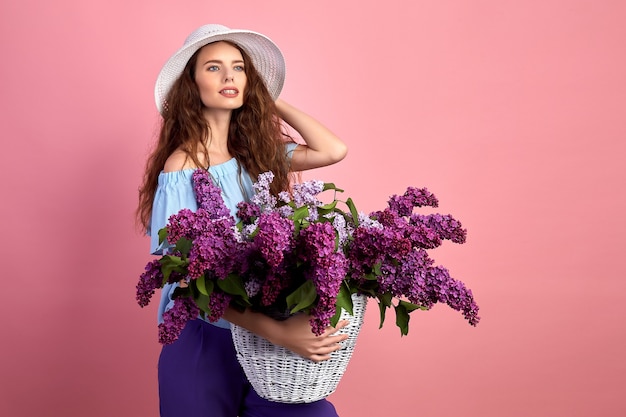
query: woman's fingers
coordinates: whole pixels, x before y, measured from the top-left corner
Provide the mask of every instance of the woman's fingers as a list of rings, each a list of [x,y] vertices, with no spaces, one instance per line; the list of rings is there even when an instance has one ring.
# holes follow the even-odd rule
[[[331,353],[341,349],[342,347],[341,343],[348,338],[348,334],[335,334],[350,323],[345,320],[340,321],[335,327],[329,326],[322,335],[317,336],[312,332],[309,321],[309,317],[305,315],[296,315],[281,323],[284,329],[281,340],[276,342],[281,345],[308,359],[318,362],[330,359]]]

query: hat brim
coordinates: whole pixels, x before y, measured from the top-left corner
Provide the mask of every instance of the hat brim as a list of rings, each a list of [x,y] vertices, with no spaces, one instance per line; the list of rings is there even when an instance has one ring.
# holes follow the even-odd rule
[[[188,42],[169,58],[158,75],[155,87],[155,100],[158,111],[162,114],[165,107],[167,94],[176,80],[181,74],[193,54],[207,44],[220,41],[229,41],[241,47],[250,57],[259,74],[264,81],[269,93],[274,100],[278,98],[284,84],[285,72],[285,63],[283,55],[275,43],[265,36],[256,32],[245,30],[236,30],[224,28],[224,30],[214,31]]]

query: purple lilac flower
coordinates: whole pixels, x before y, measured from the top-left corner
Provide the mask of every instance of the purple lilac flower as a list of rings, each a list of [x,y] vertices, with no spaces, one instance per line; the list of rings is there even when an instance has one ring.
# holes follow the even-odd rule
[[[363,212],[359,212],[358,217],[359,227],[370,228],[376,228],[381,229],[384,227],[375,219],[373,219],[369,216]]]
[[[316,196],[324,190],[324,182],[319,180],[311,180],[293,185],[293,200],[297,207],[307,206],[314,207],[318,206],[322,204]]]
[[[251,200],[255,204],[259,206],[264,211],[269,211],[275,208],[277,203],[277,200],[275,196],[271,194],[270,189],[270,185],[274,178],[274,174],[270,171],[259,174],[257,181],[253,186],[255,193]]]
[[[198,207],[204,209],[211,214],[213,219],[217,219],[230,216],[230,211],[226,206],[222,197],[222,190],[216,185],[213,182],[208,171],[200,169],[196,169],[192,175],[193,184],[196,197],[198,203]]]
[[[183,209],[178,213],[170,216],[167,227],[168,235],[168,241],[175,244],[180,238],[184,237],[188,239],[193,240],[210,232],[213,222],[218,220],[232,227],[235,225],[234,220],[231,216],[217,218],[214,213],[202,208],[198,208],[195,213],[187,209]]]
[[[320,298],[317,304],[312,308],[310,313],[311,317],[309,321],[311,326],[312,332],[317,336],[321,335],[330,324],[330,319],[334,316],[336,309],[336,299],[326,298]]]
[[[397,268],[399,268],[397,278],[392,286],[392,292],[395,297],[407,297],[410,302],[419,305],[429,308],[435,303],[430,292],[427,287],[427,277],[433,262],[424,249],[419,249],[410,252],[402,261]]]
[[[291,202],[291,196],[288,192],[284,191],[280,191],[278,195],[278,198],[280,202],[287,204]]]
[[[294,209],[289,205],[282,205],[284,206],[279,206],[277,210],[281,217],[287,218],[293,215],[294,213]]]
[[[396,260],[402,259],[411,249],[411,242],[403,236],[402,230],[395,230],[389,227],[379,228],[364,227],[360,226],[354,231],[353,240],[348,249],[348,257],[353,278],[363,282],[365,274],[370,273],[375,264],[383,265],[392,263]]]
[[[378,292],[383,293],[391,292],[397,280],[397,273],[396,266],[392,257],[386,256],[383,261],[380,267],[381,274],[377,277],[378,287],[379,287]]]
[[[318,295],[321,297],[335,298],[339,291],[341,284],[347,273],[348,268],[347,260],[342,252],[334,252],[329,255],[322,257],[317,257],[311,261],[311,266],[305,274],[306,278],[311,280],[315,285]]]
[[[329,323],[330,318],[334,315],[336,298],[342,282],[348,272],[348,263],[343,252],[335,250],[335,231],[329,222],[311,224],[300,232],[300,246],[298,250],[299,259],[308,265],[304,275],[306,279],[311,280],[315,286],[318,296],[317,305],[311,309],[311,323],[313,332],[318,335],[322,333]]]
[[[267,272],[264,278],[264,282],[261,289],[261,305],[266,306],[270,306],[276,301],[278,296],[282,290],[286,288],[287,282],[283,278],[281,274],[277,274],[272,271],[267,271]]]
[[[195,213],[188,209],[181,209],[178,213],[169,217],[167,227],[168,242],[175,243],[182,238],[193,239],[193,231],[196,224],[196,217]]]
[[[278,212],[272,212],[264,213],[259,217],[257,233],[254,237],[254,242],[266,261],[270,267],[276,267],[282,263],[284,258],[284,253],[292,250],[294,246],[293,235],[294,225],[292,221],[286,218],[282,218]]]
[[[463,229],[461,223],[455,219],[450,215],[433,214],[427,215],[413,214],[410,218],[410,224],[421,224],[436,232],[439,239],[446,239],[459,244],[465,243],[467,231]]]
[[[409,216],[415,207],[421,207],[423,206],[438,207],[438,201],[436,197],[425,188],[408,187],[405,193],[401,196],[395,195],[391,196],[388,202],[389,208],[401,216]]]
[[[319,220],[319,216],[318,207],[316,206],[310,206],[309,209],[309,214],[306,218],[307,221],[312,222],[316,222]]]
[[[455,310],[461,311],[470,324],[474,326],[479,322],[478,307],[473,298],[471,291],[461,282],[450,277],[448,270],[440,266],[433,266],[434,261],[429,258],[425,250],[421,249],[412,252],[401,262],[398,281],[394,284],[394,295],[399,296],[405,295],[410,302],[430,309],[436,303],[445,303]]]
[[[300,242],[299,257],[304,261],[315,259],[330,255],[335,249],[335,232],[331,224],[327,222],[322,223],[314,223],[305,228],[300,231]]]
[[[232,230],[233,236],[235,240],[238,244],[243,244],[244,242],[244,238],[242,233],[237,227],[233,227]]]
[[[253,222],[253,219],[257,218],[261,213],[261,211],[258,205],[243,201],[237,204],[238,211],[237,212],[237,217],[247,224]]]
[[[334,315],[336,299],[343,281],[348,271],[347,261],[342,252],[335,252],[325,257],[318,257],[312,261],[310,267],[305,275],[306,278],[312,280],[316,288],[318,296],[317,305],[312,308],[310,313],[312,317],[311,322],[313,332],[319,336],[330,323],[330,319]]]
[[[241,233],[244,240],[248,239],[252,239],[258,228],[258,218],[254,223],[245,225],[242,228]]]
[[[413,247],[425,249],[433,249],[441,245],[442,241],[436,230],[433,229],[424,224],[418,222],[416,223],[413,222],[407,226],[404,232],[405,237],[410,240]]]
[[[224,279],[232,270],[238,243],[232,227],[232,218],[226,218],[212,221],[203,235],[196,237],[194,244],[189,254],[188,276],[192,279],[200,277],[206,270],[210,270],[218,279]]]
[[[242,241],[238,239],[236,251],[232,254],[233,258],[232,265],[233,263],[233,268],[231,272],[242,276],[247,273],[251,266],[251,262],[254,262],[252,254],[257,250],[254,247],[253,243],[245,239],[245,236]]]
[[[163,313],[163,322],[159,324],[159,341],[163,344],[169,344],[177,340],[181,332],[188,321],[198,317],[200,310],[192,299],[188,297],[179,297],[174,300],[174,304],[172,308]]]
[[[381,211],[376,211],[371,213],[370,217],[375,219],[385,228],[396,231],[401,231],[408,226],[408,222],[405,217],[401,217],[398,213],[388,208]]]
[[[261,282],[258,278],[254,277],[250,277],[244,284],[244,287],[249,298],[255,297],[260,291],[261,289]]]
[[[461,312],[471,325],[476,326],[481,318],[477,315],[478,307],[473,298],[471,290],[467,289],[463,283],[450,277],[448,270],[440,266],[438,266],[430,269],[430,273],[427,279],[433,298],[440,302],[444,302],[453,309]]]
[[[347,243],[349,238],[353,232],[354,228],[346,222],[345,216],[338,214],[328,213],[325,217],[331,219],[333,227],[337,233],[339,244],[340,247],[344,247]]]
[[[214,291],[211,295],[209,299],[209,306],[210,313],[207,318],[211,322],[216,322],[223,316],[226,309],[230,304],[231,299],[232,301],[232,296],[224,293]]]
[[[152,296],[154,295],[156,289],[161,287],[163,282],[164,277],[161,270],[161,265],[158,259],[157,259],[150,262],[146,265],[144,273],[141,274],[139,281],[136,287],[136,298],[140,307],[144,307],[148,305]]]
[[[347,252],[352,278],[362,283],[364,279],[364,275],[370,272],[374,265],[382,261],[384,254],[384,229],[365,227],[359,226],[355,231],[353,235],[353,240]]]

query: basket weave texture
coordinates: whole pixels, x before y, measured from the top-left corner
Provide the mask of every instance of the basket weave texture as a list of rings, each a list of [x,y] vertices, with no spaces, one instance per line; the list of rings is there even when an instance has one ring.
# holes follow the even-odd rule
[[[345,371],[354,350],[357,338],[363,323],[366,305],[366,297],[356,294],[352,296],[353,306],[353,317],[342,309],[341,320],[348,319],[350,323],[336,334],[348,334],[348,339],[342,342],[342,349],[331,354],[331,359],[317,363],[302,357],[280,346],[273,345],[265,339],[254,334],[236,325],[231,325],[231,331],[238,359],[249,381],[259,396],[271,401],[286,403],[309,403],[323,399],[335,391]]]

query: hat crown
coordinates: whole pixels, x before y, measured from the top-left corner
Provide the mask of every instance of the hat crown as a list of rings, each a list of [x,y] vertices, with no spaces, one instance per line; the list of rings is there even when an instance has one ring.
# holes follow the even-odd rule
[[[222,25],[216,24],[207,24],[197,29],[188,36],[185,41],[183,46],[189,45],[197,41],[204,39],[209,38],[214,35],[220,33],[224,33],[230,31],[230,28]]]

